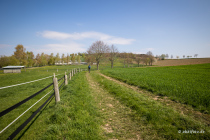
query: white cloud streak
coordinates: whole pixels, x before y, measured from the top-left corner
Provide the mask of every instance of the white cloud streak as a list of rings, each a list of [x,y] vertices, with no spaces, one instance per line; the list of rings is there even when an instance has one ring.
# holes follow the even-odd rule
[[[147,48],[144,50],[149,51],[153,51],[155,49],[153,48]]]
[[[116,44],[125,45],[130,44],[134,41],[136,40],[132,39],[129,39],[118,37],[108,35],[103,33],[97,32],[89,32],[75,33],[71,33],[73,34],[59,32],[51,31],[45,31],[43,32],[37,34],[39,34],[43,37],[45,38],[59,40],[63,40],[68,39],[75,40],[92,39],[101,40],[105,42],[105,43],[112,44]]]
[[[42,47],[43,49],[36,50],[39,51],[36,53],[40,53],[43,52],[48,54],[53,53],[54,53],[54,55],[58,53],[62,54],[63,53],[70,53],[68,54],[73,53],[84,52],[87,50],[85,49],[84,49],[82,44],[72,43],[68,43],[70,44],[49,44],[45,45]]]

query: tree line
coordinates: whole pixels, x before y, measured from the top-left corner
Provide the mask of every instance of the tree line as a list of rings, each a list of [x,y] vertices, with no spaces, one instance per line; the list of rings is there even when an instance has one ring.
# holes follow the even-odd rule
[[[15,65],[22,65],[28,67],[41,66],[52,65],[66,63],[72,61],[70,62],[75,63],[76,61],[79,63],[82,61],[84,61],[85,54],[81,53],[75,54],[75,53],[64,55],[66,54],[62,54],[60,58],[60,54],[58,53],[54,56],[53,52],[49,55],[44,53],[39,53],[35,56],[33,52],[31,50],[30,52],[25,49],[23,45],[20,44],[15,47],[15,51],[13,55],[11,56],[0,56],[0,68],[4,67],[2,66]]]
[[[99,69],[99,65],[102,61],[109,60],[111,64],[111,68],[113,68],[114,63],[116,60],[120,60],[123,64],[125,68],[126,65],[128,65],[128,67],[134,63],[137,63],[139,68],[141,62],[145,64],[146,65],[152,65],[155,59],[151,51],[150,51],[145,54],[136,54],[124,52],[120,53],[119,52],[116,46],[112,45],[110,46],[106,44],[102,41],[96,41],[88,48],[86,56],[86,62],[89,63],[93,63],[95,62],[97,66],[97,69]]]
[[[106,44],[102,41],[95,41],[87,50],[87,52],[82,53],[78,53],[66,54],[68,55],[62,54],[61,57],[59,53],[58,53],[54,56],[53,52],[49,55],[44,53],[39,53],[35,56],[33,52],[31,50],[30,52],[25,49],[23,45],[20,44],[15,47],[15,51],[13,55],[11,56],[0,56],[0,68],[4,66],[13,65],[22,65],[27,67],[42,66],[60,64],[69,64],[69,62],[74,63],[86,62],[89,64],[95,64],[97,65],[97,69],[99,69],[99,64],[100,64],[105,61],[109,61],[112,69],[117,59],[119,63],[123,63],[124,67],[128,66],[128,67],[135,63],[136,65],[137,63],[139,68],[140,64],[141,63],[147,65],[152,65],[155,59],[151,51],[150,51],[145,54],[136,54],[125,52],[119,52],[116,46],[112,45],[108,45]]]

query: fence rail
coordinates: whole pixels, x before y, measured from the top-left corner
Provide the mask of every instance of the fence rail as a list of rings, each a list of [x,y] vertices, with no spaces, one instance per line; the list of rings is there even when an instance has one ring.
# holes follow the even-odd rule
[[[0,87],[0,89],[3,89],[16,86],[22,85],[34,82],[46,79],[51,77],[53,76],[48,76],[50,77],[47,77],[35,80],[23,83],[13,85],[2,87]],[[55,76],[61,75],[62,74],[59,74]]]
[[[51,95],[36,111],[23,123],[8,137],[8,140],[10,140],[12,139],[26,126],[36,115],[52,98],[55,94],[55,89],[52,89],[52,90],[45,95],[30,107],[19,116],[13,121],[8,125],[1,131],[0,130],[0,134],[4,132],[4,130],[5,130],[10,126],[23,115],[30,109],[40,101],[54,90],[54,91]],[[1,117],[15,109],[24,103],[28,101],[42,92],[54,84],[55,83],[50,83],[50,84],[39,91],[35,93],[29,97],[10,107],[1,112],[0,113],[0,117]],[[60,81],[58,84],[60,83],[62,84],[58,87],[58,90],[60,90],[64,84],[68,83],[69,82],[65,81],[72,78],[70,77],[74,75],[79,71],[80,73],[80,69],[78,70],[77,69],[73,69],[66,76],[66,74],[56,81]],[[45,79],[51,77],[53,76],[48,76],[50,77],[45,77]],[[36,80],[32,81],[30,82],[33,82],[38,81]],[[61,83],[61,79],[62,81],[64,78],[64,81]],[[24,83],[25,84],[29,82]],[[55,74],[54,77],[55,79]],[[42,80],[44,79],[43,77]],[[40,80],[39,78],[38,80]],[[54,87],[55,88],[55,84]]]
[[[42,92],[48,88],[52,85],[54,84],[52,83],[50,84],[39,91],[25,99],[16,104],[1,112],[0,113],[0,117],[1,117],[8,113],[14,109],[18,107],[24,103],[28,101]]]

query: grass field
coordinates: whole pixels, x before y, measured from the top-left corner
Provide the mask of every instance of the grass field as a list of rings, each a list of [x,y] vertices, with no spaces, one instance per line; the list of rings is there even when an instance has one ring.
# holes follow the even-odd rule
[[[60,94],[61,101],[55,105],[54,97],[42,110],[14,139],[77,139],[81,140],[92,139],[96,140],[101,139],[161,139],[208,139],[210,134],[209,124],[208,120],[203,121],[166,105],[158,100],[155,100],[143,92],[138,92],[130,88],[106,78],[100,74],[100,71],[92,71],[88,73],[84,71],[75,75],[69,83],[61,89]],[[209,90],[208,86],[210,82],[209,77],[210,64],[203,64],[199,65],[178,66],[168,67],[152,67],[130,68],[122,68],[122,65],[117,68],[111,69],[104,65],[100,66],[102,73],[120,80],[128,84],[136,86],[152,92],[161,96],[167,96],[173,100],[190,105],[204,113],[209,113]],[[0,87],[26,82],[50,76],[54,73],[59,74],[56,78],[61,78],[65,72],[79,66],[48,66],[45,67],[23,70],[21,74],[0,74]],[[52,77],[44,80],[24,85],[0,90],[0,112],[38,91],[52,82]],[[54,87],[52,85],[49,89],[4,116],[0,118],[0,131],[29,107]],[[35,106],[10,127],[0,135],[0,139],[5,139],[37,109],[49,96]],[[199,131],[199,133],[189,134],[184,134],[184,130],[195,131]],[[86,65],[79,68],[87,68]],[[96,69],[96,66],[92,66],[92,69]]]
[[[54,72],[56,74],[58,79],[64,76],[65,72],[69,73],[70,69],[81,67],[79,68],[85,68],[88,66],[45,66],[47,67],[33,68],[25,70],[22,70],[22,73],[12,74],[0,74],[0,87],[10,86],[11,85],[18,84],[35,80],[46,77],[51,76],[52,76]],[[2,111],[10,107],[28,97],[33,94],[37,92],[51,83],[52,83],[52,77],[39,81],[23,85],[8,88],[2,89],[0,89],[0,111]],[[22,105],[5,115],[0,118],[0,130],[1,130],[5,127],[21,114],[33,104],[52,89],[53,89],[53,85],[46,90]],[[33,113],[50,95],[49,93],[49,95],[45,97],[42,101],[37,104],[32,108],[18,120],[1,134],[0,135],[0,139],[5,139]],[[58,73],[57,71],[58,68]]]
[[[158,67],[136,68],[129,68],[103,69],[102,73],[125,82],[139,87],[150,91],[158,95],[162,95],[170,97],[173,100],[179,101],[183,103],[191,105],[195,108],[200,110],[200,111],[208,114],[210,111],[210,90],[209,86],[210,82],[210,64],[199,64],[197,65],[176,66],[168,67]]]
[[[140,94],[119,84],[118,84],[103,77],[96,73],[91,73],[91,75],[94,79],[94,80],[98,82],[103,89],[113,96],[113,98],[117,100],[122,104],[128,107],[132,110],[132,113],[128,115],[137,125],[131,126],[135,129],[140,131],[141,138],[146,139],[207,139],[209,134],[210,134],[210,130],[208,126],[204,123],[199,122],[194,120],[190,117],[186,115],[181,114],[170,107],[165,106],[157,101],[151,99],[143,94]],[[202,130],[206,133],[194,134],[179,134],[179,131],[183,132],[185,130]],[[122,139],[122,135],[119,135],[114,138]],[[129,135],[128,132],[123,135]],[[108,98],[107,96],[103,98]]]
[[[65,86],[60,94],[61,101],[55,105],[54,98],[50,103],[39,115],[36,119],[21,138],[22,139],[63,139],[74,140],[76,139],[81,140],[94,139],[92,140],[102,139],[101,132],[100,124],[103,122],[99,119],[100,115],[97,109],[94,101],[90,91],[88,83],[85,77],[85,72],[80,73],[75,75],[69,83],[68,86]]]

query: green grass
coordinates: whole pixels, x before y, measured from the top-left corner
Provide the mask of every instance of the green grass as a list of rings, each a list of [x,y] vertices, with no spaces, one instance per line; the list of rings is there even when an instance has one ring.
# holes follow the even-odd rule
[[[108,80],[101,76],[95,73],[91,73],[91,74],[95,80],[96,81],[106,90],[111,94],[123,104],[129,107],[136,112],[131,116],[136,123],[138,123],[142,133],[141,136],[145,139],[208,139],[208,138],[210,134],[210,130],[208,126],[207,125],[194,120],[189,117],[185,115],[182,115],[174,110],[174,109],[163,105],[157,101],[153,100],[152,100],[148,97],[138,93],[132,90],[127,88],[112,81]],[[179,130],[183,131],[186,130],[194,130],[199,131],[203,130],[206,132],[202,134],[190,134],[178,133]]]
[[[52,139],[85,140],[90,139],[94,140],[103,139],[100,135],[101,131],[100,127],[101,121],[99,118],[100,115],[97,108],[95,106],[95,102],[93,102],[93,98],[89,89],[88,83],[84,75],[85,71],[74,76],[67,86],[66,85],[60,95],[61,99],[59,103],[55,105],[54,101],[47,106],[45,110],[44,109],[39,117],[23,136],[22,139],[47,139],[45,140]]]
[[[210,64],[200,64],[198,65],[177,66],[163,67],[158,67],[136,68],[124,68],[106,69],[102,70],[102,73],[132,85],[134,85],[152,92],[155,94],[162,96],[167,96],[174,100],[187,104],[191,105],[202,112],[209,114],[210,110],[210,87],[209,89],[210,81]]]
[[[65,70],[68,74],[69,70],[71,69],[77,67],[75,68],[81,67],[85,68],[88,66],[46,66],[48,67],[43,67],[24,70],[22,70],[22,73],[14,74],[0,74],[0,87],[2,87],[21,83],[30,81],[35,80],[53,75],[53,73],[60,74],[62,75],[57,76],[58,79],[64,76]],[[0,89],[0,111],[2,111],[21,101],[45,87],[51,83],[52,83],[52,78],[48,78],[43,80],[32,83],[4,89]],[[46,90],[30,100],[12,111],[5,115],[0,118],[0,130],[1,130],[5,127],[21,114],[33,104],[53,88],[53,85]],[[49,95],[46,97],[32,108],[18,120],[0,135],[0,139],[5,139],[21,125],[40,105],[44,103],[44,101],[51,95]],[[47,71],[48,68],[48,73]],[[57,71],[58,68],[58,73]]]

